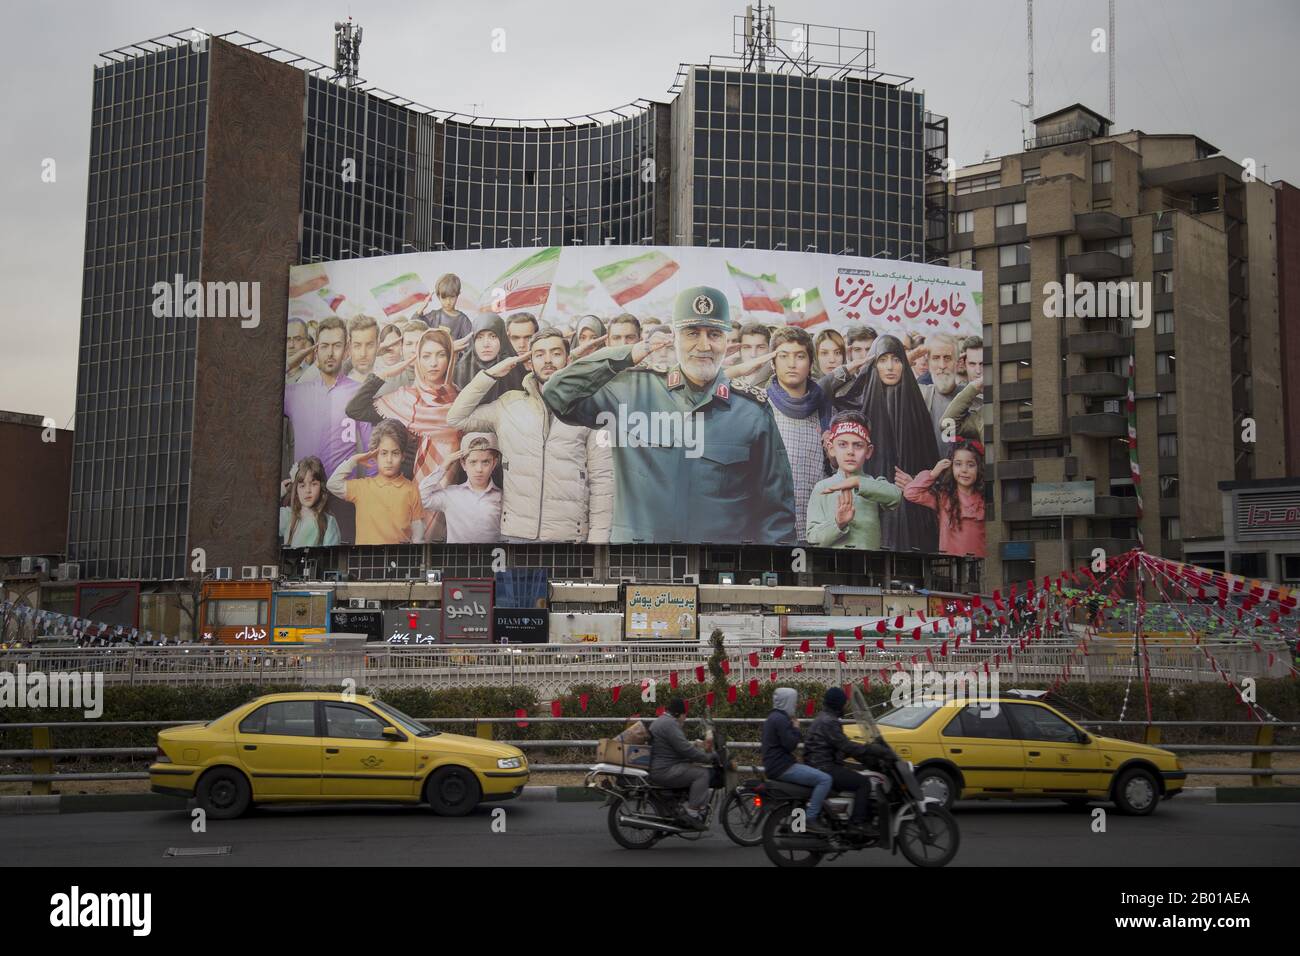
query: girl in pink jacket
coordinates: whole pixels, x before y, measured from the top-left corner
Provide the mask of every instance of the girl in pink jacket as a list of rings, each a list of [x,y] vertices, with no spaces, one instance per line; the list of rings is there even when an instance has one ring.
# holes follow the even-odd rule
[[[984,446],[978,441],[958,438],[949,457],[941,460],[931,469],[920,471],[904,489],[905,500],[930,508],[938,513],[940,551],[947,555],[985,557]]]

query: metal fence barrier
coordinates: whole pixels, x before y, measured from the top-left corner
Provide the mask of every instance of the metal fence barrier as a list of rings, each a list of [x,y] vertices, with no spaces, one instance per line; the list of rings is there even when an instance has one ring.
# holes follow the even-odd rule
[[[665,678],[671,670],[687,674],[707,662],[712,650],[706,645],[648,642],[610,644],[370,646],[358,650],[194,645],[187,647],[25,648],[0,651],[0,670],[103,674],[106,684],[134,686],[270,684],[320,687],[352,679],[358,687],[443,690],[460,687],[529,687],[544,698],[563,694],[580,683],[608,686]],[[1084,682],[1126,679],[1135,673],[1131,644],[1095,641],[1087,655],[1078,654],[1072,642],[1032,644],[1006,658],[1006,645],[982,642],[945,647],[932,634],[920,640],[886,641],[882,650],[871,640],[840,639],[836,649],[817,647],[801,653],[797,644],[787,643],[780,663],[769,657],[776,644],[728,646],[733,678],[745,682],[777,670],[788,680],[791,663],[803,665],[803,680],[843,684],[886,669],[917,666],[942,672],[981,671],[984,663],[998,653],[1004,658],[995,669],[1001,680],[1052,680],[1064,673]],[[1150,679],[1162,683],[1187,683],[1287,676],[1290,652],[1282,641],[1259,642],[1215,643],[1202,646],[1219,663],[1217,672],[1199,647],[1187,644],[1149,646]],[[749,665],[749,654],[760,653],[760,666]]]
[[[1300,722],[1212,721],[1079,721],[1079,725],[1093,729],[1108,727],[1141,729],[1143,742],[1176,753],[1250,753],[1251,768],[1185,768],[1188,775],[1249,776],[1253,786],[1271,786],[1275,776],[1300,776],[1300,769],[1273,768],[1272,754],[1300,752],[1300,745],[1274,744],[1275,731],[1300,728]],[[55,748],[51,743],[54,730],[153,727],[165,728],[205,722],[206,721],[74,721],[0,724],[0,732],[27,730],[32,733],[32,748],[0,750],[0,760],[31,761],[32,773],[0,775],[0,783],[30,783],[32,795],[49,795],[52,783],[79,781],[123,781],[148,779],[148,773],[139,771],[55,773],[54,760],[70,758],[141,757],[156,754],[156,747]],[[498,725],[607,724],[623,727],[629,723],[628,717],[586,717],[518,716],[512,717],[419,718],[426,725],[472,725],[473,735],[529,750],[593,748],[599,743],[594,739],[512,739],[496,737],[495,729]],[[1255,728],[1254,744],[1165,744],[1161,739],[1165,728],[1185,729],[1194,727]],[[591,764],[535,764],[529,761],[530,769],[537,772],[586,771]],[[763,718],[711,718],[715,725],[759,726]],[[760,748],[758,742],[729,740],[728,747],[751,751]],[[697,723],[703,718],[688,718],[686,723]]]

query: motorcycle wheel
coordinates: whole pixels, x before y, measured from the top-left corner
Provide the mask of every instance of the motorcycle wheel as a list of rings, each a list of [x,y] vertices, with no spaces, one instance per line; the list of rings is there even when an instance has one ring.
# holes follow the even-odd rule
[[[932,805],[925,816],[929,834],[927,839],[927,829],[917,817],[910,818],[900,826],[897,837],[897,844],[904,857],[916,867],[935,868],[947,865],[956,855],[960,842],[960,835],[956,820],[948,810]]]
[[[608,828],[613,839],[624,848],[632,850],[650,849],[666,834],[652,830],[627,827],[620,823],[620,815],[624,813],[635,814],[643,813],[645,801],[641,799],[632,800],[618,799],[610,806],[608,812]]]
[[[737,793],[733,791],[727,796],[722,809],[722,823],[724,831],[733,842],[744,847],[753,847],[761,844],[764,819],[764,809],[760,806],[755,806],[756,795],[750,792]]]
[[[762,843],[766,854],[771,862],[778,867],[814,867],[820,863],[824,855],[824,851],[805,850],[777,846],[777,840],[791,838],[791,820],[794,810],[801,809],[792,804],[788,804],[765,813],[762,834]]]

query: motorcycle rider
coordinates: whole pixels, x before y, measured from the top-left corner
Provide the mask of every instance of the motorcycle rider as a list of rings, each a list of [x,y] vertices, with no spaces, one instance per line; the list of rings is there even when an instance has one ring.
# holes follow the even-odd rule
[[[828,773],[798,761],[796,751],[802,740],[802,735],[793,719],[797,702],[797,691],[792,688],[780,687],[773,692],[773,708],[763,724],[761,736],[762,758],[765,776],[769,779],[783,781],[813,787],[813,792],[806,810],[806,830],[814,832],[824,832],[825,828],[819,817],[823,803],[832,786],[832,778]]]
[[[888,748],[877,744],[859,744],[849,740],[842,729],[840,721],[847,702],[847,695],[840,687],[831,687],[824,693],[822,709],[815,718],[809,730],[805,744],[805,759],[806,763],[830,775],[834,790],[854,793],[854,804],[849,825],[860,831],[868,829],[868,817],[872,811],[868,778],[843,765],[844,757],[851,757],[868,766],[888,755]]]
[[[675,788],[689,788],[685,814],[690,823],[699,830],[706,827],[705,816],[709,795],[709,770],[698,763],[711,763],[713,758],[709,753],[696,747],[687,740],[682,728],[685,722],[686,704],[682,698],[676,696],[668,704],[665,712],[650,724],[651,746],[650,783],[656,786]]]

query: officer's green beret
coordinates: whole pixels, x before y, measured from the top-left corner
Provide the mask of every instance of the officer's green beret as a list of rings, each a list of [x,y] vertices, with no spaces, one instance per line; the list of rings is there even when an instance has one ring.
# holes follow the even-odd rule
[[[674,330],[694,326],[705,326],[722,330],[727,332],[731,331],[728,301],[724,293],[715,288],[706,286],[696,286],[681,291],[677,296],[674,306],[672,323]]]

